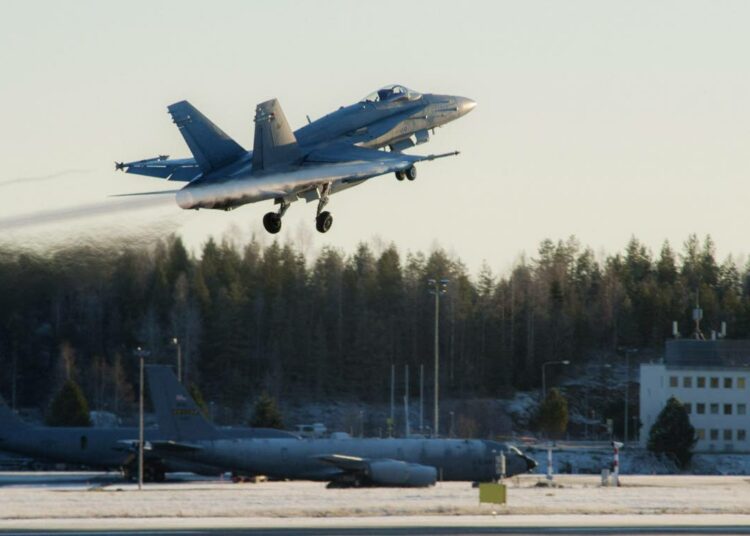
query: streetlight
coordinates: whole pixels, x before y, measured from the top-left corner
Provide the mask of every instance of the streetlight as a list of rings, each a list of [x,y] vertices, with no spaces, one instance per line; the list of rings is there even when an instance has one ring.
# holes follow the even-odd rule
[[[435,437],[439,437],[439,305],[440,295],[447,292],[448,279],[429,279],[428,284],[429,292],[435,296],[434,352],[434,366],[435,370],[434,375],[434,429],[433,433]]]
[[[172,337],[172,344],[176,345],[177,355],[177,377],[179,382],[182,383],[182,367],[181,348],[179,339],[176,337]]]
[[[138,489],[141,490],[143,485],[144,431],[144,359],[150,355],[150,352],[139,347],[137,347],[134,353],[139,359],[139,436],[138,459]]]
[[[626,380],[625,385],[624,408],[624,418],[623,423],[624,427],[623,432],[623,442],[628,443],[628,418],[629,394],[630,372],[630,354],[637,353],[639,349],[629,348],[625,348],[624,352],[626,360]]]
[[[545,368],[549,365],[558,364],[567,365],[571,364],[569,360],[564,360],[560,361],[550,361],[542,363],[542,372],[543,394],[543,399],[546,399],[546,377]]]

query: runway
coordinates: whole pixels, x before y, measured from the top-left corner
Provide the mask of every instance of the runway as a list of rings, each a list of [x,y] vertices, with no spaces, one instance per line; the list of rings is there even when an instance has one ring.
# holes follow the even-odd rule
[[[447,536],[496,534],[501,535],[650,535],[750,535],[750,516],[718,516],[709,514],[688,516],[645,516],[641,519],[624,516],[476,516],[452,516],[315,519],[201,519],[181,518],[171,519],[57,520],[48,525],[41,523],[23,523],[24,527],[10,527],[6,523],[0,530],[1,534],[38,535],[61,535],[84,534],[88,536],[109,535],[212,535],[216,534],[290,536],[313,536],[430,535]]]

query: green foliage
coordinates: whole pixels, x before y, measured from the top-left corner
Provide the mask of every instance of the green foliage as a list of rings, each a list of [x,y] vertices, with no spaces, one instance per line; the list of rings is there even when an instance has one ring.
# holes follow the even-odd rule
[[[657,418],[649,433],[647,448],[653,453],[666,455],[676,462],[679,467],[683,469],[689,466],[692,455],[692,448],[697,440],[694,427],[690,424],[689,415],[681,402],[673,396],[669,399]]]
[[[545,433],[548,437],[555,438],[561,437],[567,429],[569,417],[567,400],[558,389],[554,388],[548,392],[546,397],[539,407],[536,420],[539,429]]]
[[[47,413],[46,420],[47,425],[59,427],[86,427],[91,426],[89,414],[89,406],[78,384],[72,380],[68,380],[54,398]]]
[[[439,249],[428,253],[406,253],[389,244],[360,244],[350,252],[328,247],[310,259],[303,245],[252,242],[238,247],[227,241],[210,240],[193,256],[176,236],[155,244],[112,248],[75,247],[42,256],[0,249],[0,386],[9,386],[13,362],[17,363],[18,405],[39,404],[55,387],[58,378],[49,373],[64,342],[74,357],[81,387],[98,410],[130,409],[137,380],[137,364],[130,356],[137,345],[166,360],[175,353],[172,337],[180,338],[185,376],[197,382],[206,399],[239,415],[247,405],[249,393],[265,388],[282,396],[322,399],[334,396],[381,402],[388,395],[390,363],[412,367],[412,393],[418,389],[418,369],[433,352],[434,298],[426,292],[426,279],[445,278],[451,280],[440,304],[441,393],[451,397],[495,397],[541,385],[541,364],[550,360],[569,360],[574,364],[620,347],[661,348],[676,319],[684,335],[690,334],[695,291],[699,289],[706,331],[727,320],[730,338],[750,337],[750,270],[729,259],[717,265],[714,242],[692,235],[680,249],[665,243],[656,255],[635,237],[621,251],[601,258],[572,237],[566,240],[544,240],[534,256],[521,259],[507,274],[487,265],[473,275],[457,257]]]
[[[283,429],[283,421],[281,413],[274,398],[264,391],[258,398],[255,403],[254,414],[251,424],[254,427]]]

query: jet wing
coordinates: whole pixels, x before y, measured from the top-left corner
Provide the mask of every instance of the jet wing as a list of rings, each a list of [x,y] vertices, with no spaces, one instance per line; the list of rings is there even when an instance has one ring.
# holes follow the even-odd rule
[[[188,185],[177,193],[176,200],[179,206],[184,209],[200,208],[225,208],[270,199],[289,197],[326,183],[353,183],[389,173],[405,170],[418,162],[456,155],[458,152],[424,156],[408,155],[402,153],[381,151],[343,144],[330,146],[310,152],[302,165],[293,169],[235,180]]]
[[[344,471],[351,472],[356,472],[365,471],[367,468],[367,462],[364,458],[338,454],[333,454],[331,455],[324,455],[317,457],[322,461],[329,463]]]
[[[181,453],[198,451],[203,449],[203,447],[199,445],[190,443],[180,442],[169,440],[159,440],[155,441],[149,441],[148,443],[153,451],[165,454],[168,453]]]
[[[201,170],[194,158],[176,159],[169,160],[167,155],[162,155],[157,157],[133,162],[116,162],[115,166],[116,170],[121,170],[127,173],[142,175],[174,181],[183,182],[190,182],[201,175]]]

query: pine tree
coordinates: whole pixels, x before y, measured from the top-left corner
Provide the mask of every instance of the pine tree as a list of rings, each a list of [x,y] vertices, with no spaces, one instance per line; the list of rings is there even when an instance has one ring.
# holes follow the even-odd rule
[[[256,401],[254,410],[255,412],[251,425],[255,427],[283,429],[283,421],[281,413],[274,398],[271,397],[267,392],[263,392]]]
[[[689,417],[686,410],[681,402],[673,396],[667,401],[666,405],[660,413],[650,431],[647,447],[650,451],[659,454],[664,454],[675,460],[678,466],[683,469],[689,466],[692,454],[691,450],[697,440],[694,427],[690,423]]]
[[[46,422],[49,426],[86,427],[91,426],[88,403],[83,394],[79,386],[72,380],[68,380],[53,400],[46,418]]]
[[[540,429],[551,437],[559,437],[566,431],[569,417],[568,410],[568,404],[566,399],[557,388],[553,388],[548,393],[545,399],[540,406],[537,417],[537,422]]]

